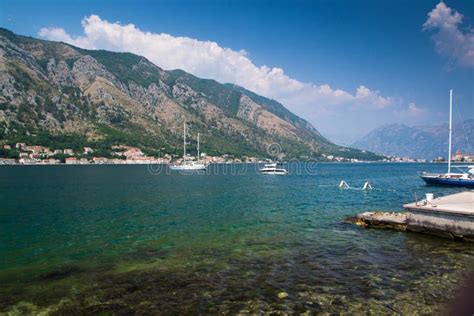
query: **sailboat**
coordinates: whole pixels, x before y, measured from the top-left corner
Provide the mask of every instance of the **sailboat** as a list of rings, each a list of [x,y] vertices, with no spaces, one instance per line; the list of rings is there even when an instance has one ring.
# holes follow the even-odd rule
[[[187,161],[186,158],[186,121],[183,126],[183,163],[179,164],[170,165],[170,169],[174,171],[194,171],[205,170],[207,169],[207,165],[200,162],[200,135],[198,132],[197,145],[197,150],[198,158],[197,162],[191,161]]]
[[[451,172],[452,133],[452,100],[453,90],[450,90],[450,100],[449,123],[449,136],[448,145],[449,149],[448,154],[448,173],[430,173],[424,172],[419,176],[429,185],[440,185],[451,186],[470,187],[474,187],[474,166],[464,166],[458,165],[454,167],[460,171],[456,173]],[[467,172],[462,171],[465,168],[467,168]]]

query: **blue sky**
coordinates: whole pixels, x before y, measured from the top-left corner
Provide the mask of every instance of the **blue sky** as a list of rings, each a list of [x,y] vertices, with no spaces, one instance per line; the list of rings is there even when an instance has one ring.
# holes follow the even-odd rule
[[[199,76],[242,85],[263,95],[279,100],[291,110],[313,123],[323,134],[340,143],[349,143],[381,124],[394,123],[405,123],[409,125],[434,124],[447,121],[448,89],[454,88],[456,105],[455,120],[474,118],[474,1],[445,1],[444,6],[438,6],[438,1],[307,1],[45,1],[2,1],[0,5],[0,25],[20,34],[65,41],[88,48],[98,48],[139,53],[166,69],[182,68]],[[464,41],[458,43],[459,34],[463,35]],[[435,15],[428,24],[430,11]],[[86,27],[80,23],[86,18]],[[133,24],[134,28],[127,28],[127,24]]]

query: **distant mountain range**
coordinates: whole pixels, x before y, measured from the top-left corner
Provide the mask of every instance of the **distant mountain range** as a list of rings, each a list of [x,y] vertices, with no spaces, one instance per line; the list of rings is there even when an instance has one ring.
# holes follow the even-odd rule
[[[228,154],[239,156],[245,155],[270,156],[275,153],[282,157],[322,157],[329,154],[342,157],[374,160],[382,158],[372,153],[339,146],[326,139],[308,122],[292,113],[276,101],[263,97],[236,85],[219,83],[213,80],[201,79],[181,70],[164,71],[145,58],[131,53],[119,53],[100,50],[86,50],[63,43],[40,40],[15,34],[9,30],[0,28],[0,143],[18,141],[53,147],[71,147],[88,146],[105,150],[113,145],[130,145],[139,147],[152,154],[181,153],[183,121],[189,124],[190,150],[196,143],[196,134],[200,131],[202,149],[211,155]],[[268,147],[275,143],[279,145],[268,151]]]
[[[448,154],[448,125],[446,124],[431,126],[417,126],[411,127],[401,124],[394,124],[382,126],[374,130],[352,145],[353,147],[386,155],[415,158],[428,159],[433,159],[439,156],[447,158]],[[474,119],[469,119],[457,124],[454,124],[453,129],[452,143],[453,153],[458,150],[469,153],[474,154]]]

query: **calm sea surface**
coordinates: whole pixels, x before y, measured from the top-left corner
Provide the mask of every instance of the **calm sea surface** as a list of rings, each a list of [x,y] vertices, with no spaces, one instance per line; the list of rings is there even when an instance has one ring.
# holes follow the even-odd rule
[[[455,287],[474,264],[474,245],[434,237],[386,230],[362,229],[342,222],[346,217],[367,210],[400,211],[403,203],[414,201],[415,192],[420,198],[428,191],[440,196],[464,189],[427,187],[417,175],[418,171],[445,171],[445,165],[429,164],[320,164],[316,165],[292,165],[288,176],[268,176],[257,174],[255,165],[214,165],[206,175],[171,174],[163,167],[152,170],[146,166],[0,166],[0,312],[27,313],[49,312],[53,313],[201,313],[312,312],[435,313],[441,310]],[[367,179],[375,187],[373,191],[339,190],[337,185],[342,180],[359,189]],[[280,292],[288,293],[288,298],[278,298]]]

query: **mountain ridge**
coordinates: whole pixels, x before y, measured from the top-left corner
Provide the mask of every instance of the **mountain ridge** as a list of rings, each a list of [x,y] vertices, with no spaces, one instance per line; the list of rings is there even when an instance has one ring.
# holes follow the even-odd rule
[[[351,146],[364,150],[368,150],[386,155],[393,156],[416,158],[431,160],[440,157],[447,158],[448,146],[448,124],[445,123],[437,125],[415,126],[409,126],[399,123],[397,124],[390,124],[381,126],[373,130]],[[474,153],[474,119],[468,119],[453,125],[453,139],[452,146],[453,152],[459,150],[470,153]]]
[[[163,70],[144,57],[126,52],[112,52],[104,50],[87,50],[60,42],[47,41],[15,34],[7,29],[0,28],[0,84],[2,92],[0,99],[0,137],[9,141],[35,141],[41,145],[54,144],[54,139],[71,137],[71,145],[80,146],[85,144],[105,148],[114,145],[137,145],[156,154],[180,152],[182,128],[183,121],[189,122],[191,146],[195,145],[195,136],[198,130],[202,133],[202,149],[211,154],[220,154],[269,156],[268,147],[278,143],[279,149],[276,158],[311,157],[322,158],[324,154],[336,154],[347,158],[380,159],[377,155],[336,145],[325,138],[308,122],[292,113],[279,103],[233,84],[223,84],[211,79],[201,79],[182,70]]]

